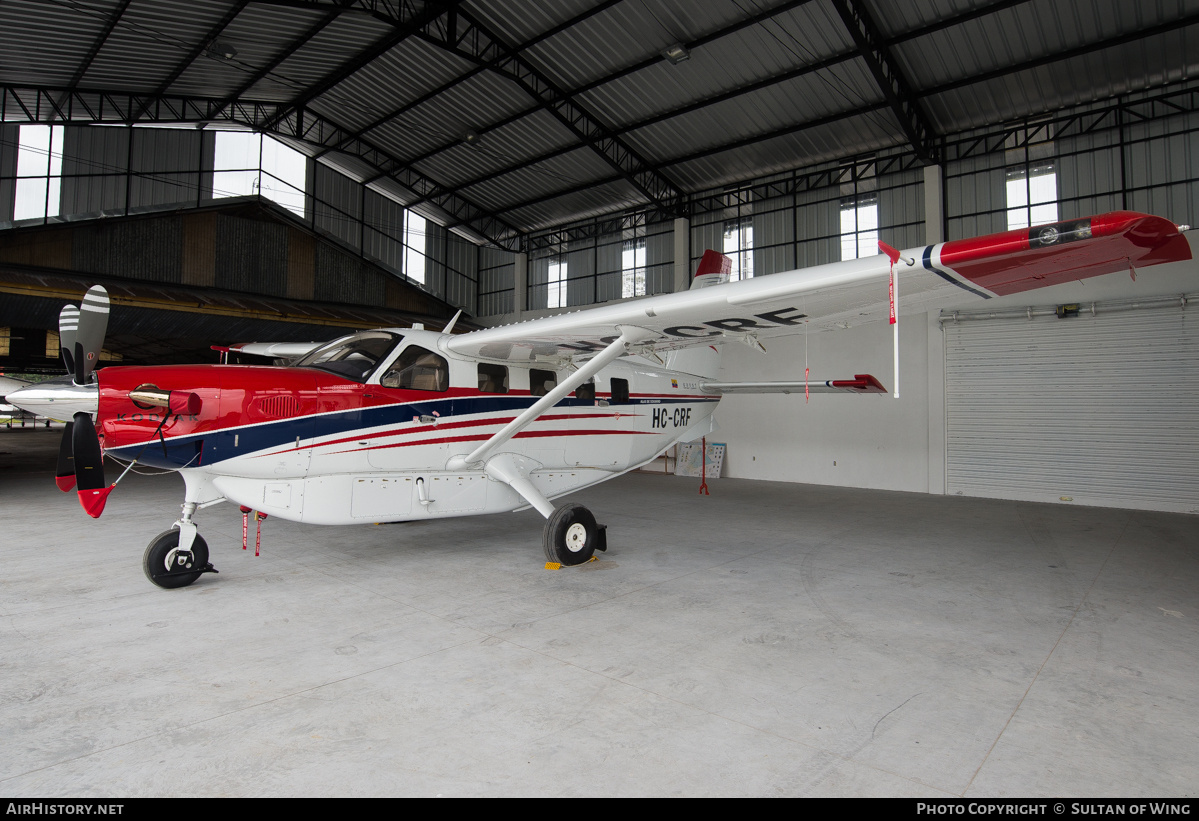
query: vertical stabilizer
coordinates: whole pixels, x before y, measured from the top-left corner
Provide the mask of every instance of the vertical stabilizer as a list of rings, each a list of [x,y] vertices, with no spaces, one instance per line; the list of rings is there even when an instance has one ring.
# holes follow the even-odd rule
[[[732,269],[732,259],[716,251],[710,249],[705,251],[697,270],[691,286],[691,290],[720,284],[729,281]]]

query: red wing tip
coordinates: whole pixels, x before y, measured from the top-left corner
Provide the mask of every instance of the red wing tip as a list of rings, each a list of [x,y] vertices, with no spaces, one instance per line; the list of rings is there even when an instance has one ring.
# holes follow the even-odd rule
[[[68,492],[74,488],[76,483],[76,477],[72,474],[68,476],[58,476],[55,480],[57,487],[63,492]]]
[[[88,515],[93,518],[99,518],[103,511],[109,494],[114,489],[115,485],[105,488],[90,490],[82,490],[78,491],[79,499],[81,504]]]

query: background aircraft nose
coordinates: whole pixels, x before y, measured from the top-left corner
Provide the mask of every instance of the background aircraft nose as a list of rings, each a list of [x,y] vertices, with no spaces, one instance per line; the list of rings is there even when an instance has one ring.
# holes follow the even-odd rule
[[[24,387],[9,393],[5,398],[8,403],[34,414],[62,421],[71,421],[76,413],[82,412],[95,415],[98,410],[99,387],[95,383],[80,386],[73,384],[70,376]]]

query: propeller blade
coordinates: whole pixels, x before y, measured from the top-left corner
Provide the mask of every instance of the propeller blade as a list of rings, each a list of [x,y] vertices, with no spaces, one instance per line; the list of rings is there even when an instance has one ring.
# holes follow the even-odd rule
[[[74,346],[76,383],[82,385],[87,383],[96,365],[105,337],[110,307],[110,302],[107,292],[102,286],[96,285],[89,289],[85,295],[80,307],[78,331]]]
[[[90,413],[80,412],[75,414],[73,422],[72,439],[76,483],[81,504],[90,517],[97,518],[102,513],[110,488],[105,486],[105,482],[101,448]]]
[[[79,321],[79,309],[72,305],[66,305],[61,309],[59,323],[60,346],[63,360],[68,372],[73,376],[75,375],[74,353]]]
[[[73,459],[73,422],[67,422],[60,445],[57,463],[56,478],[56,484],[61,491],[67,492],[74,488],[76,483],[75,469]]]

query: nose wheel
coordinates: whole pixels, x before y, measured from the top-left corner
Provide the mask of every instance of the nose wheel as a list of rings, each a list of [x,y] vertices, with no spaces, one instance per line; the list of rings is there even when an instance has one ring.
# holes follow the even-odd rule
[[[590,560],[596,550],[606,550],[606,540],[605,527],[597,524],[594,517],[586,507],[576,504],[566,504],[556,508],[547,521],[543,533],[543,544],[547,560],[566,566],[578,565]]]
[[[179,529],[172,529],[160,534],[147,547],[143,556],[143,569],[147,578],[157,586],[168,589],[184,587],[193,583],[205,572],[217,572],[209,562],[209,552],[205,541],[197,533],[189,551],[179,551]]]

